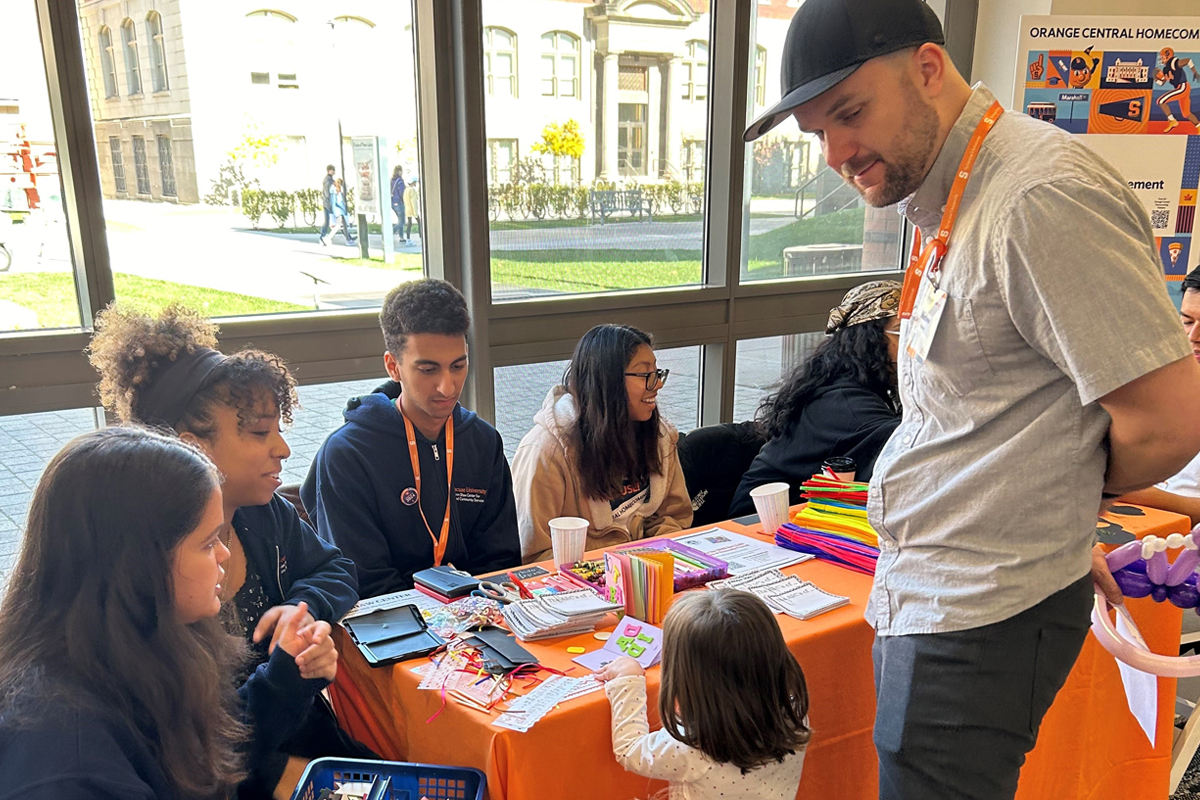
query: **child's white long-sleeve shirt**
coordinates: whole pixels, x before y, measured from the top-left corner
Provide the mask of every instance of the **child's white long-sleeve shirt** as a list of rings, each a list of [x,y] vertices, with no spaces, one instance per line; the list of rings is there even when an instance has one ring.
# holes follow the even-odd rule
[[[793,800],[796,796],[803,766],[804,749],[785,757],[782,762],[772,762],[744,773],[736,765],[717,763],[700,751],[675,739],[665,730],[649,732],[646,705],[646,685],[644,676],[629,676],[610,680],[604,686],[611,705],[613,749],[617,760],[626,770],[646,777],[671,782],[671,800],[732,800],[742,798]]]

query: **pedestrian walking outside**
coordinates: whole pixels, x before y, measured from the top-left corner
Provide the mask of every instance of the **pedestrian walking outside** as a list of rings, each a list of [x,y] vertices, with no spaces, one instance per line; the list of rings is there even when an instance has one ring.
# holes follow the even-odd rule
[[[322,187],[321,192],[323,212],[323,222],[320,233],[320,240],[325,244],[325,238],[330,234],[330,225],[332,213],[332,205],[331,194],[335,180],[334,176],[336,171],[335,166],[331,164],[326,167],[326,174],[322,182]]]
[[[331,215],[333,219],[332,227],[328,233],[321,236],[321,243],[327,246],[337,232],[341,231],[347,245],[356,245],[357,239],[351,237],[347,203],[342,180],[335,179],[330,195],[332,211]]]
[[[399,236],[401,241],[406,243],[408,239],[405,229],[406,213],[404,194],[406,190],[406,183],[403,177],[403,167],[396,165],[391,180],[391,202],[392,210],[396,214],[397,222],[393,230],[393,236]]]

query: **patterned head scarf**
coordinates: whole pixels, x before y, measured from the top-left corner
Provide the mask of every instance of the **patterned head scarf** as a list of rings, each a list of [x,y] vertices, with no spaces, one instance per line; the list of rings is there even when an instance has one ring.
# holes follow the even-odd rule
[[[845,296],[841,304],[830,311],[825,333],[832,334],[851,326],[875,320],[896,316],[899,311],[899,304],[902,286],[898,281],[872,281],[853,288]]]

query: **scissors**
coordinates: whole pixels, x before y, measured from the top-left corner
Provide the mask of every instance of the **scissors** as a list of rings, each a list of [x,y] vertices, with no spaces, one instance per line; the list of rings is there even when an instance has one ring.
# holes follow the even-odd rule
[[[520,600],[521,596],[518,587],[511,581],[496,582],[484,580],[479,583],[478,588],[471,592],[472,596],[495,600],[505,605]]]

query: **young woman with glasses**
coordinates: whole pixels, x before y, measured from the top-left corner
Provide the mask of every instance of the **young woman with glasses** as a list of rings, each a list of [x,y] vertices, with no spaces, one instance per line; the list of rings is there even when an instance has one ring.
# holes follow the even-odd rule
[[[676,447],[678,431],[660,415],[656,398],[670,371],[658,369],[650,336],[632,327],[607,324],[593,328],[578,342],[562,385],[552,388],[534,420],[534,428],[521,440],[512,465],[523,558],[527,563],[548,557],[552,549],[548,523],[554,517],[573,516],[589,520],[587,550],[682,530],[691,525],[692,509]]]

